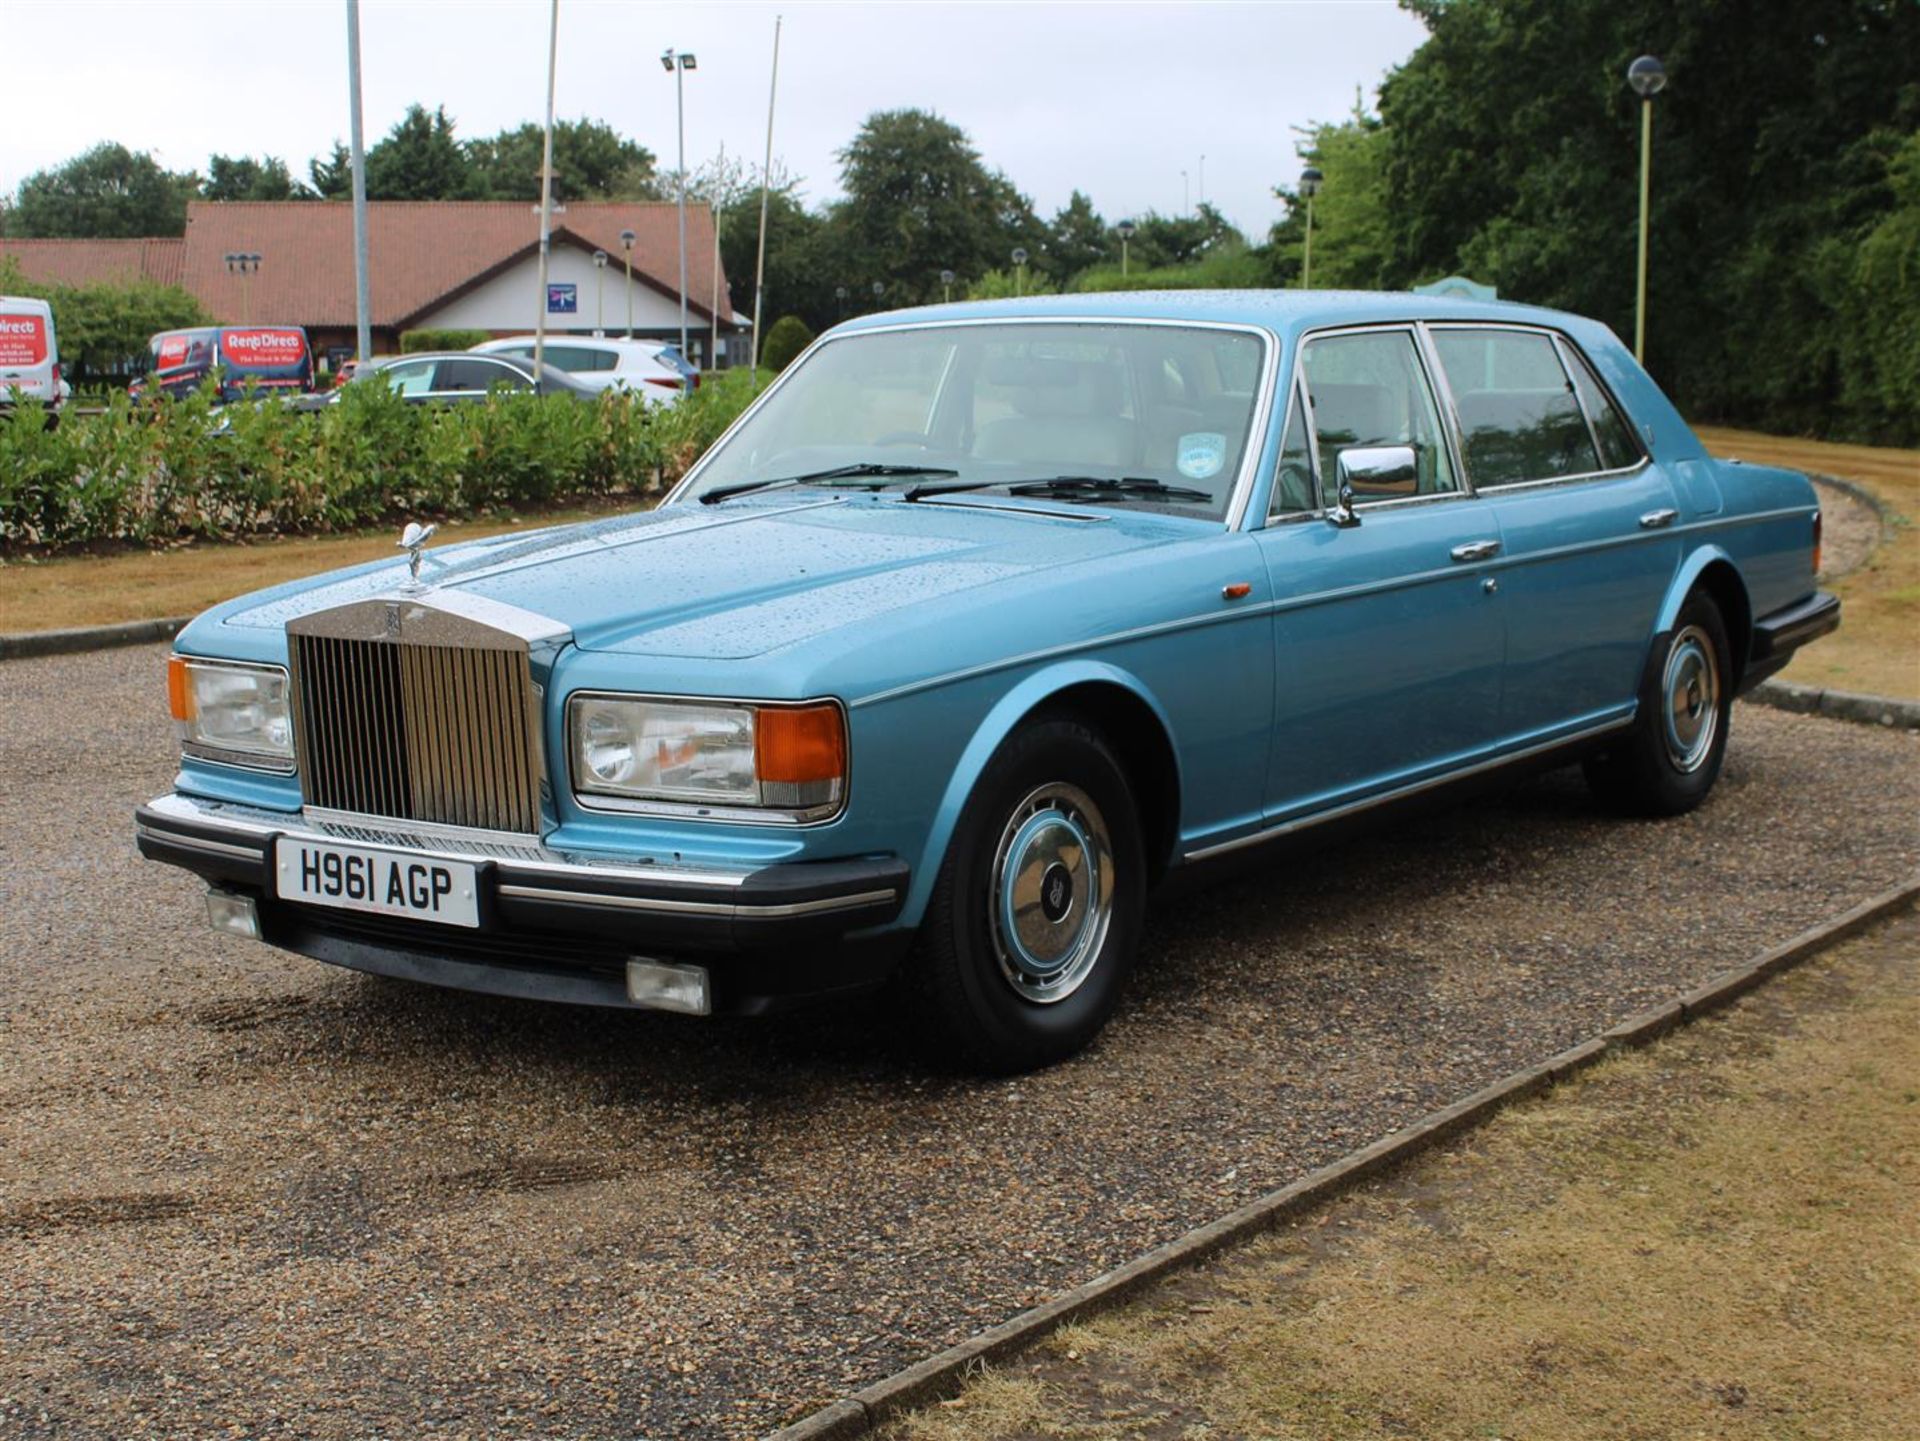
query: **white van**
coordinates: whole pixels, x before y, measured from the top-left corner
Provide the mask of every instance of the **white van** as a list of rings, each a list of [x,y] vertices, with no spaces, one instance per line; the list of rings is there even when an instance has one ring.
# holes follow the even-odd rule
[[[49,302],[35,298],[0,296],[0,409],[12,406],[15,391],[37,398],[50,407],[57,407],[71,390],[61,377],[53,315]]]

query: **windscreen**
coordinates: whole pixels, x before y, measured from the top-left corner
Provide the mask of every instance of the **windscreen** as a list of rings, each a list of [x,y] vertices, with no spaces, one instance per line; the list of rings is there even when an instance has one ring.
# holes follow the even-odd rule
[[[954,472],[938,482],[1031,493],[1026,487],[1064,480],[1122,483],[1060,496],[1224,518],[1246,452],[1263,362],[1263,340],[1252,332],[1187,325],[1041,322],[930,326],[850,334],[818,347],[704,464],[687,496],[850,466],[902,466]]]

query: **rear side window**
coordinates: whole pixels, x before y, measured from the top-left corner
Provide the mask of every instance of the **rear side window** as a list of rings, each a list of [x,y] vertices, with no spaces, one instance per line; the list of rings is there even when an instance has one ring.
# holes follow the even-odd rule
[[[1482,488],[1591,473],[1602,469],[1581,407],[1551,338],[1531,331],[1436,329],[1433,340],[1454,399],[1463,439],[1466,464],[1476,486]]]
[[[457,391],[485,391],[496,386],[518,391],[530,388],[530,381],[520,372],[511,366],[476,358],[472,359],[450,359],[441,361],[435,379],[435,389],[442,392]]]
[[[1565,344],[1562,350],[1569,363],[1577,393],[1592,423],[1604,469],[1619,469],[1632,466],[1640,460],[1641,452],[1626,421],[1602,388],[1584,356],[1570,344]]]

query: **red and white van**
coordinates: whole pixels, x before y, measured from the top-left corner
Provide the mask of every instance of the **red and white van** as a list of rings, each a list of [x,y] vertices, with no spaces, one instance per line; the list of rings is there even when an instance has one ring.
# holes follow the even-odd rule
[[[61,376],[53,314],[48,302],[38,298],[0,296],[0,408],[11,407],[16,392],[37,398],[51,408],[63,402],[70,389]]]
[[[203,327],[157,333],[149,341],[149,372],[133,381],[129,392],[136,397],[157,392],[179,397],[198,388],[210,373],[218,372],[220,400],[228,402],[241,398],[248,390],[307,392],[313,388],[313,363],[306,333],[300,326],[262,325]]]

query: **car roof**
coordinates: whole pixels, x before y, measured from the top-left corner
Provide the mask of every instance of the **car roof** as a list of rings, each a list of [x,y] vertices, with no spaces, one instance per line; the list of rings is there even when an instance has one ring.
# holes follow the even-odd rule
[[[1139,319],[1254,325],[1285,335],[1335,325],[1377,323],[1399,320],[1522,321],[1569,329],[1586,329],[1595,323],[1567,313],[1505,301],[1478,301],[1391,291],[1289,290],[1189,290],[1100,292],[933,305],[869,315],[845,322],[828,333],[847,333],[905,323],[1007,319],[1126,320]]]
[[[652,356],[657,354],[664,348],[661,342],[633,338],[563,334],[546,336],[544,342],[547,347],[568,346],[589,346]],[[502,347],[510,345],[533,345],[536,338],[530,334],[496,338],[472,347],[472,353],[484,354],[495,353]]]

